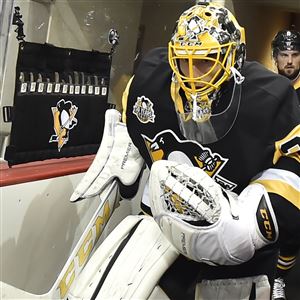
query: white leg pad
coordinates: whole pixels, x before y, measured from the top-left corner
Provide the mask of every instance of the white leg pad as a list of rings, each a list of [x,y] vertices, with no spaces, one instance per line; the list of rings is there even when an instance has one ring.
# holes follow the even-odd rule
[[[113,264],[101,287],[96,299],[147,299],[153,293],[159,292],[155,288],[160,278],[177,257],[178,253],[161,232],[158,226],[151,216],[129,216],[123,220],[99,247],[91,258],[73,286],[67,299],[90,299],[93,294],[107,267],[118,247],[138,221],[142,220],[129,240]]]

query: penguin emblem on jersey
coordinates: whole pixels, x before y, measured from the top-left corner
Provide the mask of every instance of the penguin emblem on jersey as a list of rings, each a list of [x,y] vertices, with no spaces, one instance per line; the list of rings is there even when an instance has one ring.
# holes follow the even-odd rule
[[[61,148],[68,142],[69,138],[69,132],[76,126],[78,122],[75,116],[77,112],[78,108],[77,106],[73,105],[71,101],[66,101],[61,98],[55,107],[51,107],[53,118],[53,126],[55,133],[50,138],[49,143],[53,142],[57,143],[58,150],[60,153]]]
[[[198,143],[194,141],[179,139],[175,133],[171,130],[164,130],[158,134],[152,139],[144,135],[142,135],[149,154],[153,162],[162,159],[176,161],[180,163],[185,163],[191,166],[197,166],[204,170],[207,174],[213,178],[221,185],[228,190],[232,190],[238,185],[220,176],[219,173],[226,164],[228,160],[217,153],[213,153],[210,149],[202,146]]]
[[[146,123],[150,122],[154,123],[155,116],[153,108],[153,104],[147,97],[143,96],[139,97],[137,97],[137,101],[135,103],[133,107],[133,114],[137,116],[138,120],[142,123],[146,124]]]

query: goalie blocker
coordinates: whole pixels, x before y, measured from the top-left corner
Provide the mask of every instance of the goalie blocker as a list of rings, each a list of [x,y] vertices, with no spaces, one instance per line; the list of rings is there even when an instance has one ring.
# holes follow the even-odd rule
[[[239,196],[224,191],[216,182],[201,169],[169,161],[162,160],[154,163],[151,170],[150,179],[150,200],[153,216],[164,234],[180,253],[189,258],[198,262],[202,262],[212,265],[234,265],[246,262],[254,255],[255,251],[269,244],[276,242],[278,235],[278,228],[275,216],[267,192],[261,184],[250,184]]]
[[[137,191],[140,177],[143,171],[144,161],[128,134],[126,124],[120,122],[121,114],[115,109],[106,110],[105,119],[104,131],[101,143],[94,160],[81,181],[73,193],[70,199],[71,202],[75,202],[87,198],[93,197],[102,193],[102,192],[114,179],[118,180],[122,197],[127,198],[132,198]]]

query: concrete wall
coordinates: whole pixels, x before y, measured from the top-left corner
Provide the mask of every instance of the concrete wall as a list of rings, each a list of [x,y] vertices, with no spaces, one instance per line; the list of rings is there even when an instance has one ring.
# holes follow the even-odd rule
[[[48,42],[58,46],[64,47],[77,48],[84,50],[90,50],[92,49],[106,52],[110,51],[111,46],[108,42],[108,33],[111,28],[116,28],[120,36],[120,42],[113,57],[112,73],[111,80],[111,92],[109,96],[109,101],[116,104],[120,104],[121,92],[125,87],[125,83],[120,87],[120,82],[124,76],[128,77],[132,74],[140,17],[143,1],[115,1],[105,0],[99,1],[87,0],[83,1],[69,0],[57,0],[52,7],[51,15],[52,15],[48,38]]]
[[[15,71],[18,49],[18,42],[16,38],[17,35],[15,31],[16,27],[11,25],[11,20],[7,16],[9,12],[5,11],[6,20],[5,20],[8,30],[1,38],[1,45],[7,44],[6,49],[1,46],[1,56],[5,59],[3,60],[4,66],[2,71],[1,69],[0,84],[0,103],[1,111],[3,106],[13,106],[15,79],[16,76]],[[24,32],[26,36],[25,39],[32,42],[43,43],[46,41],[50,13],[49,4],[28,0],[13,0],[13,7],[18,6],[21,8],[21,13],[24,24]],[[0,158],[3,158],[4,154],[5,146],[9,141],[9,135],[11,128],[11,123],[4,123],[2,111],[0,112],[0,145],[1,149]],[[5,0],[2,5],[6,4],[7,8],[11,8],[11,0]]]

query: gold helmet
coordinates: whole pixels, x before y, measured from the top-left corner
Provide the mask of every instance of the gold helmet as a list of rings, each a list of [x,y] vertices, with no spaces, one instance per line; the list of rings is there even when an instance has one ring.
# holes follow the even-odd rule
[[[223,83],[228,80],[240,70],[245,58],[245,35],[244,28],[240,26],[235,18],[229,10],[217,4],[205,3],[199,3],[184,12],[180,17],[169,44],[169,63],[174,73],[175,79],[191,101],[202,109],[202,114],[206,115],[205,120],[210,117],[211,102]],[[210,62],[210,68],[198,75],[194,70],[194,66],[201,61]],[[188,70],[187,74],[180,69],[180,60],[184,60]],[[178,107],[182,107],[181,103]],[[201,116],[199,118],[201,123]]]

